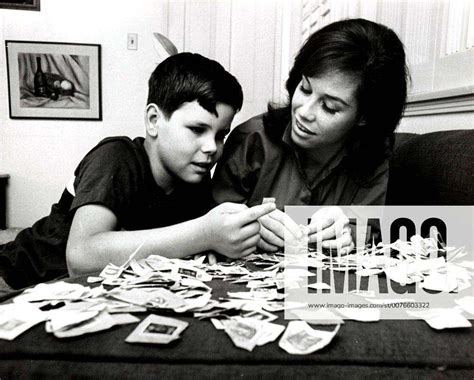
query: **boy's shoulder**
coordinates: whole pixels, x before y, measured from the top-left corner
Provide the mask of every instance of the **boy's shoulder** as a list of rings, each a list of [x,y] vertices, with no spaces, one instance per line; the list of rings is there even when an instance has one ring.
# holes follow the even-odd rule
[[[130,137],[124,136],[110,136],[112,137],[107,137],[101,140],[89,153],[91,153],[98,149],[113,150],[136,150],[143,146],[143,138],[136,138],[132,140]]]
[[[107,137],[103,139],[96,145],[85,155],[83,160],[97,159],[112,160],[120,160],[118,161],[128,160],[132,157],[140,158],[147,154],[143,145],[144,138],[138,137],[132,140],[130,137],[124,136],[113,136],[111,137]]]
[[[76,175],[85,168],[96,168],[100,171],[106,170],[105,168],[118,171],[127,168],[139,168],[146,165],[147,159],[146,153],[143,144],[143,138],[139,138],[132,139],[126,136],[115,136],[105,138],[95,145],[83,158],[76,169],[75,173]]]

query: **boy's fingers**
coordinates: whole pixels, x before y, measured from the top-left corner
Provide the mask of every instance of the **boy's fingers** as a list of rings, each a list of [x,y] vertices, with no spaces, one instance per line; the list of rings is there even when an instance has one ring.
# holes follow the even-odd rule
[[[242,211],[249,209],[246,205],[237,203],[229,202],[225,202],[216,207],[219,208],[221,212],[226,213],[232,214],[233,213],[238,213]]]
[[[215,254],[211,252],[208,252],[207,254],[207,258],[209,265],[213,265],[217,263],[217,259]]]
[[[240,241],[241,241],[245,240],[254,236],[258,236],[260,239],[260,235],[261,225],[257,222],[259,221],[253,221],[255,222],[248,223],[240,227],[239,226],[239,231],[237,235],[234,236],[238,236]]]
[[[242,220],[243,224],[251,223],[251,222],[255,221],[259,218],[273,211],[276,207],[275,203],[264,203],[266,204],[257,205],[242,211],[240,214],[242,216]]]

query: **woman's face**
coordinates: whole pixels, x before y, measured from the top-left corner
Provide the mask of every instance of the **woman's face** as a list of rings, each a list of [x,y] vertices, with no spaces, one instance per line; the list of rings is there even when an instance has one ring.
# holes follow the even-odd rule
[[[295,145],[303,149],[341,147],[349,131],[360,121],[358,117],[358,103],[356,97],[358,82],[353,76],[331,71],[319,77],[303,77],[296,89],[291,102],[292,118],[291,138]]]

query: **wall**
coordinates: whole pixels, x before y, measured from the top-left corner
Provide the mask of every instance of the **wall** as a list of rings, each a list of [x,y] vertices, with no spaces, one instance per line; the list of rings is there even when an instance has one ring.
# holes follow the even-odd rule
[[[404,44],[412,80],[410,88],[410,94],[405,114],[399,127],[399,131],[422,133],[434,131],[456,129],[474,129],[474,65],[472,64],[474,55],[474,2],[470,0],[416,0],[412,1],[400,0],[303,0],[303,10],[301,26],[301,34],[305,37],[327,24],[341,19],[362,17],[389,26],[398,34]]]
[[[302,42],[302,0],[122,0],[106,1],[84,0],[42,0],[40,12],[10,10],[0,9],[0,131],[0,173],[10,174],[7,222],[9,226],[29,226],[39,218],[48,214],[51,204],[57,201],[72,172],[85,153],[104,137],[112,135],[126,135],[131,137],[144,135],[143,114],[147,92],[146,83],[159,58],[153,49],[152,32],[159,32],[169,36],[181,51],[191,51],[201,53],[217,60],[237,76],[244,88],[245,100],[243,108],[236,118],[234,125],[265,110],[268,100],[281,101],[285,99],[283,87],[294,53]],[[4,40],[14,40],[86,43],[102,44],[102,92],[103,122],[48,120],[11,120],[8,114],[7,72],[5,62]],[[455,113],[407,117],[402,120],[400,130],[423,133],[435,130],[459,128],[474,128],[474,112]],[[382,1],[371,0],[359,3],[357,11],[363,8],[365,18],[382,6]],[[126,50],[127,33],[138,33],[138,50]],[[351,10],[355,3],[351,0],[343,0]]]
[[[146,100],[146,86],[147,80],[157,61],[151,40],[152,32],[164,32],[168,2],[153,2],[154,6],[150,6],[150,1],[106,1],[84,0],[80,2],[69,0],[42,0],[40,12],[5,10],[0,10],[0,35],[2,43],[0,58],[1,69],[0,76],[0,172],[11,174],[10,180],[7,219],[8,226],[27,226],[48,213],[52,203],[58,200],[65,185],[82,156],[102,138],[109,135],[127,135],[132,137],[144,134],[143,111]],[[81,43],[97,43],[102,45],[102,86],[103,122],[51,120],[9,120],[4,39],[33,41],[55,41]],[[126,39],[129,32],[139,33],[139,50],[127,50]]]
[[[197,52],[215,59],[237,76],[244,89],[245,100],[243,108],[236,118],[234,125],[256,114],[265,111],[268,100],[283,101],[282,86],[294,53],[301,40],[299,32],[301,1],[271,0],[121,0],[107,1],[85,0],[41,0],[41,12],[0,9],[0,39],[3,46],[5,40],[47,41],[102,44],[102,94],[103,122],[46,120],[11,120],[8,113],[7,78],[4,46],[0,47],[0,173],[10,174],[7,220],[9,226],[28,226],[38,219],[48,214],[52,204],[58,200],[64,187],[81,158],[103,137],[114,135],[126,135],[132,137],[144,135],[143,114],[147,92],[146,83],[159,58],[153,47],[152,32],[158,32],[169,36],[179,50]],[[127,50],[127,33],[138,33],[138,50]]]

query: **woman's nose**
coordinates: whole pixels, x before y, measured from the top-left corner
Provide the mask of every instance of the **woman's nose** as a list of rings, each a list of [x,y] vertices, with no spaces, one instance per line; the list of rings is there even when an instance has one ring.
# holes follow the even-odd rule
[[[307,121],[311,122],[315,121],[316,117],[315,114],[316,108],[313,101],[309,100],[307,100],[300,106],[299,113],[300,117],[306,120]]]

